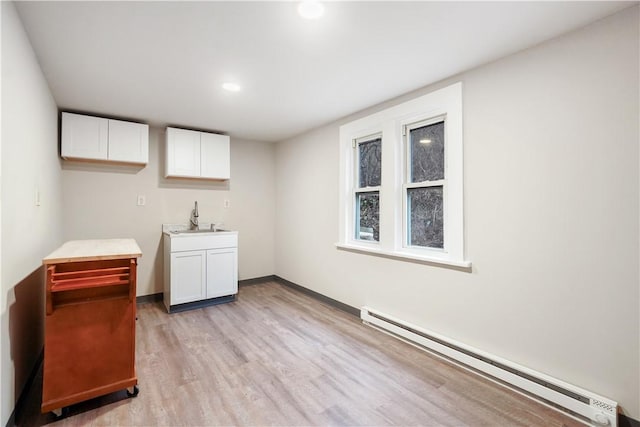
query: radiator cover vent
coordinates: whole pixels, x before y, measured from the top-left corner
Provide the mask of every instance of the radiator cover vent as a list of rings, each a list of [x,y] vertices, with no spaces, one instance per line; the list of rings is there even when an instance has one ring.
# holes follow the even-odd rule
[[[617,414],[617,407],[611,404],[603,402],[599,400],[591,398],[593,399],[590,400],[590,404],[595,407],[599,408],[612,414]]]

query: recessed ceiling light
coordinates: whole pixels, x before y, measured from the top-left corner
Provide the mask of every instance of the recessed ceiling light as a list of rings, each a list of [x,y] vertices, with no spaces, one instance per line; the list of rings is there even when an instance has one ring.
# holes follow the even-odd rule
[[[300,3],[297,9],[299,14],[306,19],[317,19],[321,17],[324,13],[324,7],[319,1],[311,0],[305,0]]]
[[[421,139],[418,141],[422,144],[429,144],[433,141],[430,139],[428,139],[424,138],[426,139]]]
[[[224,82],[222,86],[225,90],[233,92],[237,92],[241,90],[241,88],[238,84],[230,82]]]

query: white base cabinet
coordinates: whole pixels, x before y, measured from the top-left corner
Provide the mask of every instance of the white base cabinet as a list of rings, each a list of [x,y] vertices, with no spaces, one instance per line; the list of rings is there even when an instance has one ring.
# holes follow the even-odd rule
[[[170,261],[171,275],[170,280],[172,288],[172,305],[187,303],[204,299],[206,298],[206,255],[205,251],[185,251],[185,252],[170,253]]]
[[[178,234],[164,233],[164,292],[163,299],[168,312],[190,308],[188,304],[192,303],[194,307],[203,305],[194,303],[203,302],[215,302],[214,298],[236,295],[238,291],[237,258],[237,232],[214,232],[210,233],[184,233]]]
[[[206,275],[206,298],[214,298],[238,293],[237,292],[237,268],[234,267],[237,265],[237,248],[227,248],[223,249],[212,249],[206,251],[206,270],[211,273]]]

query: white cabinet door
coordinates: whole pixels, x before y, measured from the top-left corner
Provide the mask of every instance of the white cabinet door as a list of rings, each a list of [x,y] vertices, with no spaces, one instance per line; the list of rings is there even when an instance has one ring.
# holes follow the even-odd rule
[[[167,127],[166,166],[165,177],[186,177],[225,180],[230,179],[230,137],[222,135],[189,130]]]
[[[223,249],[217,249],[207,250],[207,298],[211,298],[236,294],[237,292],[237,248],[227,248]]]
[[[195,301],[205,299],[206,295],[206,251],[189,251],[181,252],[171,253],[171,305],[181,304]]]
[[[229,136],[209,133],[201,133],[201,174],[202,178],[230,179],[230,140]]]
[[[174,128],[167,128],[167,136],[166,171],[165,176],[199,177],[201,172],[200,167],[200,132]]]
[[[91,159],[100,160],[107,160],[108,146],[108,120],[103,118],[82,115],[70,113],[62,113],[61,154],[63,158]]]
[[[144,164],[148,163],[148,125],[144,124],[109,119],[109,133],[108,156],[108,160]]]

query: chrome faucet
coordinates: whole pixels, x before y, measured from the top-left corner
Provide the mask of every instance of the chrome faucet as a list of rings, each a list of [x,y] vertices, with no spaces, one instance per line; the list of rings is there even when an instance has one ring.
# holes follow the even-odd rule
[[[190,229],[195,230],[193,229],[198,229],[198,216],[199,218],[198,209],[198,203],[199,202],[195,201],[195,207],[192,211],[191,213],[190,224]]]

